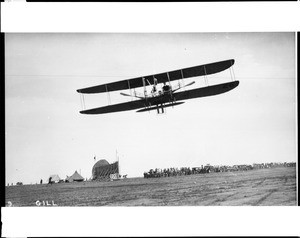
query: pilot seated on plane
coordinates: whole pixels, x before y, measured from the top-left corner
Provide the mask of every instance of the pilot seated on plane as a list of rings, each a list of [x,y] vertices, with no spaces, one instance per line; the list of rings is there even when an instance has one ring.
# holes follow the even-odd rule
[[[162,87],[163,91],[163,94],[169,93],[171,89],[171,88],[168,84],[167,86],[164,82],[164,86]]]

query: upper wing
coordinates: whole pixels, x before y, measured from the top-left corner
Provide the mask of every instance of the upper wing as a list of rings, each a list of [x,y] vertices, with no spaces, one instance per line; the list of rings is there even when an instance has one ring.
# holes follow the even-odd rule
[[[239,85],[239,81],[235,81],[233,82],[225,83],[206,87],[189,90],[181,92],[175,93],[173,95],[176,100],[177,101],[184,100],[201,97],[217,95],[218,94],[224,93],[233,89]]]
[[[101,85],[80,89],[76,92],[89,94],[96,93],[109,92],[113,91],[129,89],[133,88],[142,87],[143,85],[143,77],[146,83],[154,84],[154,78],[156,78],[158,83],[162,83],[175,80],[199,76],[212,74],[220,72],[230,67],[234,64],[234,59],[229,59],[231,60],[227,60],[208,64],[191,67],[168,72],[140,77],[129,79]],[[168,77],[169,74],[169,79]]]
[[[80,111],[81,114],[99,114],[110,113],[115,112],[132,110],[141,108],[145,107],[145,103],[144,100],[135,100],[137,101],[132,101],[118,104],[110,105],[102,107],[91,109]]]

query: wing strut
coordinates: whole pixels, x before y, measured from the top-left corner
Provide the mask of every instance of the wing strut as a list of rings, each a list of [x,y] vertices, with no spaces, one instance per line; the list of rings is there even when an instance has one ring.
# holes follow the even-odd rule
[[[80,92],[80,101],[82,110],[85,110],[85,105],[84,94],[81,94]]]
[[[235,75],[233,67],[233,63],[232,65],[229,69],[231,77],[231,81],[235,81],[236,79],[235,80]]]
[[[106,91],[107,92],[108,104],[109,106],[111,104],[111,100],[110,96],[107,85],[105,85]]]
[[[144,91],[144,95],[147,100],[147,95],[146,84],[145,79],[143,76],[142,78]]]
[[[129,92],[130,90],[131,102],[133,100],[131,87],[130,86],[130,82],[131,81],[127,80],[128,84]]]
[[[169,72],[167,72],[167,75],[170,88],[170,92],[171,98],[173,98],[172,93],[172,91],[170,79]],[[162,110],[163,110],[163,109],[162,108]]]
[[[84,95],[82,95],[83,97],[83,104],[85,110],[85,102]]]
[[[180,73],[181,71],[181,77],[183,85],[183,87],[185,87],[185,83],[183,75],[183,72],[181,68]],[[186,89],[185,90],[186,92]]]
[[[206,86],[210,86],[209,85],[207,77],[207,74],[205,64],[204,67],[204,73],[205,71],[204,78]]]

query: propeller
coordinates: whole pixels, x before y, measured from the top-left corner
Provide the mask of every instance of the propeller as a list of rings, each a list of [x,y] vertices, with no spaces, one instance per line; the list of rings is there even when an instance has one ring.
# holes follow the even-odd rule
[[[132,95],[121,92],[120,94],[124,96],[134,97],[142,99],[144,99],[144,97],[135,95]]]
[[[176,89],[172,91],[173,93],[178,90],[185,87],[189,86],[195,83],[195,81],[191,81],[193,82],[187,84],[184,86],[180,87],[180,86]]]

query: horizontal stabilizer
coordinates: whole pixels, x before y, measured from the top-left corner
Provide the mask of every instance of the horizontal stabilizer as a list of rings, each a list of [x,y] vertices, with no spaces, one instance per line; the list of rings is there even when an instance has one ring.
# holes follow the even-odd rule
[[[153,107],[144,108],[137,111],[138,112],[143,112],[148,111],[155,110],[157,109],[157,106],[151,106]],[[177,102],[175,103],[170,103],[163,106],[163,108],[180,105],[184,103],[185,102]],[[158,107],[161,108],[159,105]]]

